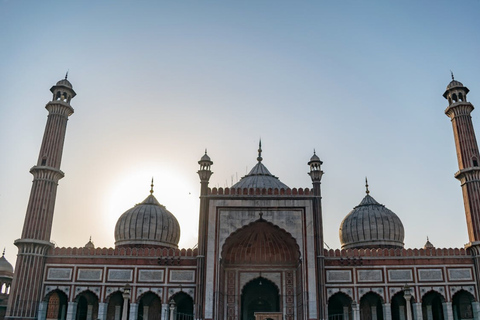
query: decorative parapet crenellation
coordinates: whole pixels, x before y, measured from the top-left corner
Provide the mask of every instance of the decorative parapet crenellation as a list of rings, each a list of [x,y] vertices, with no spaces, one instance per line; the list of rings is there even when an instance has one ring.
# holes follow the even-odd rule
[[[218,195],[241,196],[249,195],[260,196],[268,196],[272,195],[279,196],[314,196],[313,191],[308,188],[292,188],[294,189],[286,188],[288,189],[280,188],[282,189],[274,188],[226,188],[218,188],[214,187],[208,189],[208,195]]]
[[[364,257],[379,257],[383,258],[388,257],[446,257],[470,256],[466,249],[462,248],[455,248],[417,249],[372,249],[368,248],[366,249],[336,249],[324,250],[324,254],[325,258],[341,258]]]
[[[67,247],[56,247],[48,254],[51,256],[123,256],[146,257],[191,257],[196,258],[198,253],[198,249],[184,249],[162,248],[97,248],[73,247],[75,248]]]

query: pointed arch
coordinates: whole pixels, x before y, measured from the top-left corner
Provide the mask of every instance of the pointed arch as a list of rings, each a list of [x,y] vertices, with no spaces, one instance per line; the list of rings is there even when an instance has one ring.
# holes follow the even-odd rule
[[[47,294],[46,299],[47,305],[46,320],[65,320],[67,311],[68,299],[67,295],[63,291],[56,289]]]
[[[363,295],[360,299],[360,315],[361,319],[366,320],[383,320],[383,307],[384,300],[379,294],[372,291],[369,291]]]
[[[192,297],[187,293],[183,291],[181,291],[176,293],[171,297],[170,301],[174,301],[176,308],[176,319],[178,320],[189,319],[193,319],[194,309],[194,301]]]
[[[122,318],[123,308],[123,304],[124,300],[122,294],[123,293],[119,291],[115,291],[113,292],[107,296],[106,300],[107,304],[107,313],[106,320],[119,320]]]
[[[234,231],[225,241],[222,248],[222,258],[225,264],[233,265],[244,264],[293,265],[297,265],[300,258],[300,250],[296,241],[289,232],[263,219],[259,219]]]
[[[161,316],[162,308],[161,299],[156,293],[151,291],[147,291],[140,296],[138,302],[138,320],[160,320]]]
[[[241,308],[240,319],[244,320],[253,319],[254,312],[278,312],[281,310],[280,291],[276,284],[265,278],[261,277],[257,277],[246,284],[241,291]]]
[[[443,303],[445,299],[443,295],[437,291],[433,290],[430,290],[422,296],[422,309],[423,319],[427,319],[444,320]]]
[[[328,317],[333,319],[337,319],[348,320],[353,319],[352,310],[352,298],[342,291],[339,291],[334,294],[328,299]]]
[[[473,306],[472,304],[475,300],[474,296],[469,292],[463,289],[461,289],[454,294],[452,298],[452,307],[455,319],[459,320],[468,319],[474,319]]]

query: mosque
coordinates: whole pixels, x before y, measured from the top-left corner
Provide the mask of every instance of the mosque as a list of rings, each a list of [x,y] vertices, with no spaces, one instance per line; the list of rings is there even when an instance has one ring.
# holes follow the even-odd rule
[[[70,101],[77,95],[67,78],[58,81],[51,89],[54,98],[45,106],[49,114],[37,163],[30,171],[34,177],[21,238],[15,241],[19,251],[14,273],[12,265],[0,257],[0,318],[11,320],[225,320],[311,320],[315,319],[348,320],[443,320],[480,319],[479,291],[480,287],[480,156],[470,114],[475,107],[466,99],[469,89],[453,77],[443,95],[449,104],[445,112],[452,122],[459,168],[455,176],[461,182],[469,241],[465,248],[447,249],[435,248],[428,240],[424,248],[404,249],[404,226],[396,214],[375,200],[366,186],[366,194],[340,224],[341,249],[332,250],[324,248],[321,193],[322,162],[316,154],[306,161],[312,182],[311,188],[297,188],[286,185],[268,170],[263,160],[260,144],[255,165],[250,172],[230,188],[209,188],[213,162],[206,152],[199,160],[200,198],[198,244],[194,249],[179,249],[180,226],[175,217],[155,198],[153,187],[144,200],[121,215],[115,227],[115,248],[96,248],[91,241],[79,248],[54,247],[50,239],[58,181],[64,176],[60,166],[67,121],[74,111]]]

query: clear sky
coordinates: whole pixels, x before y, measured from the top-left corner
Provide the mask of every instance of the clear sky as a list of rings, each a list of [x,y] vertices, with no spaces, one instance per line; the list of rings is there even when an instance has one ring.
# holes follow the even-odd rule
[[[182,229],[181,248],[196,245],[199,195],[198,162],[206,147],[214,163],[210,186],[230,186],[256,163],[258,140],[262,138],[264,164],[289,187],[311,187],[307,163],[315,148],[323,163],[325,173],[322,184],[325,240],[328,246],[339,249],[338,227],[343,218],[365,196],[364,179],[368,176],[372,196],[397,214],[405,224],[405,247],[423,247],[427,236],[436,247],[461,247],[468,241],[460,184],[452,175],[458,170],[450,121],[444,113],[447,104],[442,95],[450,79],[450,71],[471,90],[467,100],[480,106],[480,1],[138,1],[0,1],[0,247],[6,247],[6,258],[13,263],[17,250],[12,241],[20,237],[32,179],[29,169],[36,163],[47,115],[44,105],[51,99],[50,87],[64,77],[66,70],[78,96],[71,101],[75,111],[68,124],[62,167],[66,175],[59,185],[51,240],[59,246],[83,246],[91,236],[96,246],[114,247],[114,226],[120,214],[147,197],[152,175],[155,179],[155,195],[178,219]],[[480,111],[474,110],[473,120],[478,129]]]

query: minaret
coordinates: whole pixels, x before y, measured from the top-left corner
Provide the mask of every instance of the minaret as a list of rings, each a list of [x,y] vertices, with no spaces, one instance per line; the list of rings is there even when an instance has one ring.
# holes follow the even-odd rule
[[[480,157],[471,116],[470,115],[474,108],[470,102],[467,102],[467,94],[470,90],[460,82],[454,79],[452,72],[452,80],[447,87],[443,97],[448,100],[449,105],[444,112],[451,118],[458,161],[459,170],[454,177],[461,181],[470,245],[480,244],[480,169],[479,165]]]
[[[68,72],[64,79],[60,80],[50,90],[53,94],[53,98],[45,107],[49,112],[43,139],[37,163],[30,171],[33,176],[32,188],[26,213],[21,239],[16,240],[15,244],[19,249],[17,258],[14,278],[6,318],[15,320],[36,318],[39,304],[42,299],[42,286],[44,271],[45,257],[48,251],[53,245],[50,241],[51,232],[58,181],[65,175],[60,169],[61,160],[68,118],[74,111],[70,104],[71,100],[76,94],[67,78]]]
[[[321,168],[322,162],[314,150],[314,154],[313,155],[308,163],[310,170],[309,174],[312,180],[314,197],[313,204],[314,237],[315,245],[317,288],[318,303],[317,308],[319,315],[318,319],[327,319],[327,311],[325,307],[327,304],[326,298],[325,283],[324,250],[323,229],[323,224],[321,200],[321,180],[324,173]]]
[[[195,308],[195,320],[204,319],[205,307],[205,293],[206,272],[205,268],[206,262],[206,253],[208,237],[207,238],[208,232],[208,188],[209,180],[212,174],[211,167],[213,163],[205,150],[205,153],[198,163],[200,165],[200,169],[198,172],[201,184],[200,199],[199,227],[198,240],[197,270],[196,283]]]

